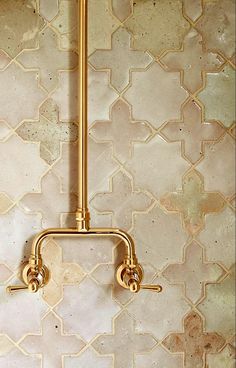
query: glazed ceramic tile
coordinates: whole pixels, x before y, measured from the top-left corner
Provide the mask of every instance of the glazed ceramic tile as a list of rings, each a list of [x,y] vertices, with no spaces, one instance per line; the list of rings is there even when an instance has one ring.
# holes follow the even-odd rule
[[[175,70],[182,71],[183,75],[183,84],[192,94],[201,88],[203,84],[203,73],[211,71],[211,72],[218,71],[224,60],[217,54],[212,52],[208,52],[203,49],[202,42],[202,37],[195,29],[191,29],[185,37],[183,44],[183,50],[175,52],[170,52],[161,59],[164,64],[167,65],[170,70]]]
[[[135,212],[142,212],[146,211],[150,207],[153,202],[153,200],[142,191],[133,191],[133,184],[130,178],[124,173],[119,172],[112,178],[111,187],[111,191],[107,193],[99,193],[95,196],[91,202],[91,205],[97,210],[101,212],[111,212],[113,215],[113,227],[116,227],[126,229],[130,229],[132,225],[132,214]]]
[[[145,71],[138,71],[132,72],[132,82],[131,86],[125,94],[125,97],[133,107],[133,116],[135,120],[146,120],[152,124],[156,129],[166,121],[173,119],[177,119],[180,117],[179,112],[181,105],[188,96],[187,92],[180,86],[180,73],[173,72],[169,73],[163,69],[158,63],[154,63]]]
[[[181,368],[183,367],[182,362],[182,357],[177,355],[169,354],[163,347],[159,346],[157,348],[153,349],[151,353],[142,355],[140,354],[135,357],[136,367],[139,368],[149,367],[151,368],[157,366],[158,368],[158,363],[162,364],[165,368]]]
[[[47,21],[51,21],[57,15],[58,11],[58,0],[52,0],[49,2],[46,0],[40,0],[40,4],[39,11],[40,13]]]
[[[112,0],[112,7],[113,13],[121,22],[125,20],[131,13],[132,12],[131,1],[129,0]]]
[[[184,0],[183,3],[183,13],[188,17],[194,22],[202,15],[203,8],[201,0]]]
[[[183,182],[182,191],[176,192],[168,193],[161,197],[161,203],[168,211],[173,212],[179,212],[181,216],[185,228],[190,234],[194,234],[199,232],[204,226],[205,214],[218,212],[224,208],[225,202],[223,198],[219,193],[215,192],[210,192],[208,193],[204,191],[204,184],[202,178],[197,171],[192,171],[183,178]]]
[[[139,333],[150,333],[159,340],[162,340],[166,335],[170,329],[175,331],[181,329],[181,319],[189,309],[189,307],[182,294],[180,286],[170,286],[164,278],[160,277],[153,280],[153,284],[161,284],[165,292],[158,294],[154,292],[152,293],[142,290],[138,296],[136,295],[134,300],[129,305],[127,309],[136,321],[136,331]]]
[[[227,207],[222,212],[206,216],[206,221],[204,230],[199,234],[199,238],[204,245],[206,250],[206,254],[208,259],[214,262],[222,262],[228,268],[230,268],[235,259],[235,213],[231,208]]]
[[[13,269],[17,268],[24,259],[25,262],[24,256],[29,253],[28,246],[31,242],[32,236],[41,230],[41,222],[39,214],[26,214],[22,209],[15,205],[8,213],[4,215],[0,215],[0,227],[5,230],[1,233],[0,248],[0,256],[1,262],[5,263]]]
[[[7,281],[13,274],[11,270],[6,266],[4,264],[0,264],[0,282],[3,283]]]
[[[43,27],[45,23],[43,19],[39,15],[36,11],[37,7],[37,0],[3,0],[0,4],[0,12],[1,16],[0,29],[1,39],[0,44],[0,48],[6,51],[11,57],[15,57],[18,53],[24,49],[28,49],[37,47],[38,35],[39,32]]]
[[[42,228],[56,227],[60,227],[60,214],[63,212],[70,212],[75,213],[77,206],[77,197],[75,194],[61,193],[60,188],[60,183],[57,177],[53,173],[49,172],[47,175],[42,178],[41,183],[41,193],[28,193],[21,201],[21,206],[29,213],[40,213],[42,220]]]
[[[82,338],[88,342],[98,334],[110,333],[112,328],[112,318],[119,312],[120,308],[110,297],[111,292],[108,288],[100,286],[89,278],[86,278],[81,282],[79,286],[64,286],[64,298],[60,304],[56,307],[56,311],[64,321],[64,332],[71,334],[79,334]],[[68,309],[68,304],[71,307]],[[95,309],[97,313],[94,313]]]
[[[134,228],[133,233],[137,250],[137,254],[139,254],[140,262],[148,262],[157,268],[162,268],[170,262],[181,261],[182,250],[186,241],[187,237],[182,227],[179,218],[175,215],[171,216],[164,212],[159,206],[155,206],[152,210],[147,213],[134,215]]]
[[[25,72],[20,66],[13,62],[4,70],[0,72],[0,85],[4,87],[0,91],[0,98],[1,102],[0,109],[0,120],[4,120],[13,127],[14,127],[24,119],[38,119],[38,108],[45,98],[45,94],[42,89],[39,88],[38,83],[38,74],[34,71],[29,71]],[[28,98],[30,94],[31,99]]]
[[[3,214],[7,212],[14,204],[14,202],[4,193],[0,193],[0,214]]]
[[[39,69],[39,82],[47,91],[51,91],[57,86],[58,80],[58,71],[68,69],[66,70],[71,70],[77,66],[77,58],[76,53],[72,52],[58,50],[58,37],[56,33],[50,28],[46,28],[40,33],[39,38],[39,47],[35,50],[28,50],[22,53],[17,59],[26,68],[35,68]]]
[[[190,100],[187,104],[185,104],[182,110],[183,116],[181,122],[168,122],[161,131],[161,134],[165,137],[171,142],[180,141],[182,146],[183,155],[193,164],[201,158],[204,154],[205,145],[209,142],[217,141],[224,131],[218,122],[214,121],[203,122],[202,116],[202,112],[201,108],[194,100]]]
[[[198,20],[197,27],[204,37],[204,43],[207,48],[213,50],[218,50],[227,57],[230,58],[235,51],[235,34],[234,30],[235,24],[235,2],[232,0],[217,0],[213,1],[206,1],[204,5],[204,11],[203,16]]]
[[[222,70],[220,73],[211,73],[207,74],[206,79],[206,87],[198,96],[201,101],[205,104],[205,115],[207,120],[215,119],[221,121],[226,127],[230,127],[235,120],[235,103],[234,105],[235,97],[235,71],[231,66],[227,65]]]
[[[184,322],[184,333],[175,333],[171,334],[164,340],[163,344],[173,353],[180,352],[184,353],[184,368],[203,367],[206,355],[211,354],[217,353],[223,347],[224,343],[224,338],[219,335],[215,333],[203,332],[203,322],[200,316],[195,312],[191,312],[185,317]],[[196,352],[196,344],[198,348]]]
[[[138,141],[140,142],[144,142],[150,137],[152,132],[149,126],[144,122],[137,122],[133,120],[131,112],[131,107],[122,100],[118,100],[111,108],[111,120],[107,121],[99,121],[94,124],[90,129],[90,133],[96,140],[103,141],[109,141],[113,143],[113,155],[123,163],[132,156],[133,143]],[[119,133],[122,131],[122,134]]]
[[[39,294],[24,293],[17,293],[13,295],[6,294],[5,286],[0,286],[1,307],[0,320],[1,329],[1,333],[6,335],[16,342],[20,339],[26,334],[31,333],[40,333],[41,320],[47,311],[48,307],[42,299]],[[17,284],[18,281],[15,278],[10,281],[14,284]],[[17,323],[9,323],[9,321],[17,321]]]
[[[14,345],[12,341],[6,336],[5,335],[1,335],[0,338],[0,359],[1,357],[1,356],[6,354],[10,352],[10,351],[14,349]]]
[[[103,357],[101,356],[97,353],[91,348],[89,348],[78,357],[65,357],[65,362],[64,364],[65,368],[79,368],[77,367],[84,368],[92,367],[101,368],[111,368],[112,366],[112,357],[107,357],[109,356]]]
[[[204,251],[202,247],[197,243],[193,241],[185,249],[184,262],[177,264],[171,264],[164,270],[163,274],[171,283],[176,284],[181,284],[183,285],[186,297],[190,299],[194,304],[201,298],[205,295],[205,290],[206,282],[215,283],[224,273],[223,269],[218,265],[213,263],[207,262],[204,258]]]
[[[190,26],[182,14],[182,4],[180,0],[164,2],[160,0],[148,1],[136,0],[133,4],[133,15],[124,23],[127,28],[134,36],[133,46],[139,50],[148,50],[156,56],[160,55],[165,49],[179,49],[181,45],[184,36]]]
[[[70,284],[79,284],[83,278],[84,274],[82,270],[78,264],[72,263],[65,263],[62,258],[62,250],[56,242],[49,240],[46,245],[43,249],[42,254],[44,261],[51,273],[51,277],[49,282],[44,288],[42,292],[43,298],[50,306],[53,306],[59,302],[63,297],[63,285]]]
[[[146,53],[132,50],[130,46],[131,42],[131,35],[123,28],[119,28],[112,36],[112,46],[111,50],[97,50],[94,54],[90,56],[89,60],[92,65],[97,69],[110,69],[110,75],[111,83],[120,93],[129,84],[130,80],[130,69],[143,69],[147,67],[153,59]]]
[[[133,150],[133,157],[127,161],[126,166],[127,170],[134,176],[134,188],[145,189],[157,197],[160,197],[166,190],[170,190],[181,187],[182,176],[189,167],[188,163],[180,156],[181,148],[178,143],[168,144],[159,136],[157,135],[149,141],[146,145],[135,143]],[[144,173],[144,172],[148,175],[148,182]]]
[[[210,368],[221,368],[223,363],[223,367],[228,368],[234,368],[235,366],[235,350],[233,346],[229,345],[227,345],[222,351],[215,355],[208,355],[207,359],[207,363],[209,367]]]
[[[9,135],[11,132],[10,128],[7,125],[4,121],[0,121],[0,141],[2,141],[6,139]]]
[[[204,175],[205,190],[210,191],[220,191],[224,196],[231,197],[235,192],[235,177],[234,173],[235,165],[235,142],[230,135],[226,135],[219,143],[210,145],[205,148],[205,158],[197,167],[201,174]]]
[[[89,46],[88,51],[90,55],[93,52],[97,49],[106,49],[110,48],[111,44],[111,34],[119,27],[120,23],[117,18],[114,17],[110,11],[110,0],[99,0],[99,2],[96,0],[90,0],[89,3],[89,31],[90,29],[89,36]]]
[[[59,158],[61,149],[61,142],[75,141],[77,138],[77,125],[74,123],[64,123],[59,121],[59,113],[57,105],[55,104],[53,100],[49,99],[44,102],[39,111],[40,113],[40,120],[32,122],[28,121],[27,122],[23,122],[17,130],[18,135],[27,141],[40,142],[40,155],[49,165],[55,162]]]
[[[131,316],[125,311],[117,317],[114,322],[114,327],[113,334],[105,334],[99,337],[93,342],[93,346],[100,354],[105,355],[110,354],[114,354],[114,368],[119,368],[134,367],[133,362],[133,355],[145,351],[149,351],[156,345],[156,341],[151,334],[139,334],[135,333],[134,321],[133,321]]]
[[[42,328],[41,335],[32,334],[25,337],[21,343],[21,347],[23,347],[28,353],[33,354],[38,354],[42,360],[43,366],[50,368],[59,367],[62,363],[62,359],[63,355],[68,354],[74,354],[79,353],[84,346],[84,344],[82,340],[76,336],[64,334],[61,322],[53,313],[49,313],[42,321]],[[48,341],[51,341],[49,346]]]
[[[4,69],[9,63],[10,63],[11,59],[7,54],[7,53],[2,50],[0,50],[0,70]]]
[[[197,307],[204,315],[206,319],[206,326],[207,330],[212,331],[217,331],[221,334],[226,338],[233,338],[235,331],[234,332],[235,314],[235,271],[234,267],[232,267],[228,276],[219,284],[210,284],[206,286],[207,295],[206,299]]]
[[[15,368],[17,363],[19,367],[21,366],[25,368],[33,368],[31,367],[37,368],[41,368],[41,364],[39,360],[35,357],[31,357],[29,356],[17,349],[14,349],[8,354],[1,356],[0,357],[0,367]]]

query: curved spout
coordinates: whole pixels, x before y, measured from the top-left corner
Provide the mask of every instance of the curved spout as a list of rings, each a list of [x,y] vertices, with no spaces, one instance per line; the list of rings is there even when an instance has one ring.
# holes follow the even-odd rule
[[[92,236],[108,237],[112,236],[118,238],[123,241],[126,248],[126,252],[125,263],[131,267],[136,265],[137,261],[135,253],[135,248],[133,240],[131,236],[124,231],[119,229],[114,228],[91,228],[85,231],[81,231],[74,229],[63,229],[54,228],[48,229],[40,233],[34,238],[32,246],[32,251],[30,259],[31,266],[35,265],[40,266],[42,261],[41,252],[42,244],[45,239],[49,237],[62,237],[66,236],[71,237],[79,237],[84,238],[82,237],[86,236],[94,237]]]

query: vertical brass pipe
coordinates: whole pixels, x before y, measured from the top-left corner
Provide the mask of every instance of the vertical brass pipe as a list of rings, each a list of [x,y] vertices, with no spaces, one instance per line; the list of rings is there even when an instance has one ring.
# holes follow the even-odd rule
[[[87,60],[88,26],[88,0],[78,0],[78,17],[79,21],[78,34],[79,67],[78,96],[79,126],[78,153],[78,207],[76,215],[77,227],[79,231],[87,231],[89,228],[90,217],[88,207],[88,190],[87,186],[88,180],[88,170],[87,166],[88,160],[87,156],[88,156],[87,148],[88,144],[88,89]]]

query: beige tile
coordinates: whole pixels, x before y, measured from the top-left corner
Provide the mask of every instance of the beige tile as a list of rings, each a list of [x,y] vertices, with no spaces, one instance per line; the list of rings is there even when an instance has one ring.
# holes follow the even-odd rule
[[[111,84],[120,92],[126,88],[130,81],[130,70],[135,69],[142,69],[147,67],[152,60],[151,56],[144,52],[139,51],[131,49],[131,35],[123,28],[119,28],[112,36],[112,48],[109,50],[97,50],[94,54],[90,56],[89,60],[92,65],[97,69],[109,69],[110,73]]]
[[[64,123],[59,121],[59,112],[57,106],[52,99],[47,99],[40,108],[40,116],[39,121],[24,121],[17,130],[17,134],[22,138],[27,141],[38,142],[40,143],[40,156],[50,165],[52,164],[59,158],[61,149],[61,142],[75,141],[77,138],[77,125],[74,123]]]
[[[135,325],[134,321],[130,315],[125,311],[117,317],[114,321],[114,325],[113,334],[104,334],[96,338],[97,339],[93,342],[93,346],[101,355],[114,354],[114,367],[118,368],[134,367],[133,361],[134,355],[143,351],[149,351],[156,345],[156,341],[151,334],[141,334],[135,333]]]
[[[113,14],[122,22],[130,15],[132,11],[131,2],[130,0],[112,0],[112,6]]]
[[[114,228],[115,227],[126,229],[130,229],[133,223],[132,218],[133,213],[138,212],[143,212],[147,211],[149,207],[153,204],[153,200],[145,193],[141,191],[133,191],[133,184],[130,178],[124,173],[120,171],[112,178],[111,191],[106,193],[99,193],[95,196],[91,202],[91,205],[98,211],[107,213],[108,212],[112,213],[113,220],[112,224]]]
[[[168,122],[161,131],[161,133],[167,141],[175,142],[176,141],[180,141],[182,147],[183,155],[193,164],[204,156],[205,145],[209,142],[216,141],[223,135],[224,131],[220,124],[218,122],[214,121],[203,122],[202,114],[202,110],[200,106],[194,100],[190,100],[188,103],[183,106],[182,111],[182,117],[181,122]]]
[[[129,305],[127,309],[131,315],[136,319],[136,332],[141,333],[150,333],[159,340],[163,339],[170,331],[182,330],[182,318],[189,309],[189,306],[183,297],[181,287],[169,285],[164,278],[160,277],[153,280],[153,284],[160,284],[163,288],[163,292],[159,294],[148,291],[141,291]]]
[[[160,136],[157,135],[149,141],[146,145],[135,143],[133,151],[133,156],[125,165],[127,169],[134,177],[134,188],[138,187],[140,189],[146,189],[158,198],[167,191],[176,189],[177,188],[181,188],[182,177],[187,169],[189,168],[189,164],[180,156],[181,148],[178,142],[170,144],[165,142]]]
[[[41,328],[41,320],[47,311],[48,308],[45,302],[44,303],[39,293],[35,294],[32,294],[26,291],[21,292],[17,293],[11,295],[6,293],[5,285],[4,287],[0,287],[1,307],[0,320],[1,329],[1,333],[8,335],[12,339],[16,341],[22,338],[25,334],[32,333],[39,333]],[[21,283],[15,278],[11,280],[12,285]],[[17,323],[9,323],[9,321],[17,321]]]
[[[0,264],[0,282],[3,283],[7,281],[13,274],[13,273],[8,267],[3,264]],[[1,346],[1,342],[0,344]],[[0,350],[1,352],[1,348]]]
[[[56,311],[64,321],[64,332],[71,334],[79,334],[82,338],[88,342],[98,334],[110,333],[112,328],[112,318],[119,312],[120,308],[115,302],[110,299],[111,292],[109,288],[100,286],[89,278],[85,278],[79,286],[64,286],[64,300],[56,307]],[[68,309],[68,304],[71,307]]]
[[[232,338],[235,332],[234,330],[235,312],[235,271],[234,267],[232,267],[228,276],[219,284],[210,284],[206,286],[207,295],[206,299],[197,307],[202,312],[206,319],[206,329],[209,331],[216,331],[226,338]]]
[[[0,51],[0,70],[4,69],[9,63],[10,63],[11,59],[5,51],[1,50]]]
[[[204,226],[205,220],[205,215],[208,213],[214,213],[219,212],[225,207],[225,202],[223,198],[219,193],[215,192],[205,192],[203,179],[198,172],[194,170],[190,172],[183,178],[183,182],[182,191],[167,193],[160,198],[161,205],[165,207],[167,211],[174,212],[174,213],[179,212],[181,216],[185,228],[190,234],[194,234],[199,232]]]
[[[184,322],[184,333],[173,333],[168,336],[163,342],[164,346],[168,348],[172,353],[183,352],[184,354],[184,365],[186,368],[199,367],[203,366],[205,359],[206,355],[220,351],[224,344],[224,339],[219,335],[215,333],[203,332],[203,322],[200,316],[194,310],[185,317]],[[196,350],[196,345],[198,347]]]
[[[30,69],[35,68],[39,69],[39,82],[46,90],[50,92],[57,86],[58,82],[58,70],[71,70],[77,66],[77,56],[75,52],[62,51],[58,49],[58,37],[56,33],[50,28],[45,28],[39,35],[39,47],[35,50],[27,50],[22,53],[17,59],[26,69]]]
[[[183,368],[182,356],[175,354],[176,355],[171,354],[164,349],[160,346],[156,347],[152,352],[148,354],[138,355],[135,357],[136,365],[137,368],[143,368],[148,367],[153,368],[158,367],[158,363],[162,364],[164,368]]]
[[[94,124],[90,129],[90,133],[96,140],[101,141],[108,141],[112,142],[113,148],[113,153],[115,157],[119,159],[120,162],[124,163],[128,158],[132,157],[133,145],[134,142],[144,142],[151,136],[152,132],[148,124],[147,125],[145,121],[139,122],[134,121],[132,115],[131,110],[131,106],[126,103],[120,99],[111,107],[111,120],[105,121],[99,121]]]
[[[210,368],[219,368],[223,367],[228,368],[234,368],[235,366],[235,350],[233,346],[229,345],[227,345],[220,353],[212,355],[208,355],[207,359],[207,363],[209,367]]]
[[[38,87],[38,74],[34,71],[29,71],[25,72],[21,67],[14,63],[11,63],[6,69],[0,72],[0,84],[2,87],[0,90],[0,97],[1,101],[0,110],[0,120],[4,120],[13,127],[14,127],[24,119],[38,119],[38,108],[45,97],[45,92]]]
[[[187,97],[188,94],[180,84],[180,73],[174,72],[171,73],[166,71],[157,63],[153,63],[146,71],[140,71],[132,72],[132,84],[124,96],[133,107],[133,116],[135,120],[146,120],[152,124],[155,128],[159,128],[164,122],[173,119],[180,119],[180,109],[181,105]]]
[[[227,268],[230,268],[234,262],[235,258],[235,214],[233,210],[227,207],[222,212],[206,216],[206,222],[204,230],[199,234],[199,239],[205,245],[207,259],[214,262],[220,262],[224,264]]]
[[[46,0],[41,0],[40,3],[39,11],[42,16],[48,21],[50,21],[57,15],[58,11],[58,0],[52,0],[49,2]]]
[[[203,87],[203,76],[204,72],[217,72],[222,64],[224,60],[218,54],[204,50],[202,43],[202,37],[195,29],[191,29],[185,37],[183,44],[183,48],[181,51],[173,52],[169,52],[161,59],[164,64],[168,66],[169,70],[175,70],[182,71],[183,75],[183,84],[192,94],[198,90]]]
[[[187,16],[194,22],[202,15],[203,8],[201,0],[184,0],[183,3],[183,13]]]
[[[80,357],[65,357],[65,368],[79,368],[77,367],[84,368],[92,367],[101,368],[112,368],[112,357],[102,357],[91,348],[87,348],[83,353],[78,356]]]
[[[205,115],[207,120],[215,119],[221,121],[226,127],[230,127],[235,120],[235,73],[234,69],[230,65],[226,65],[220,73],[211,73],[207,74],[206,81],[206,87],[198,96],[201,101],[205,104]]]
[[[215,144],[208,145],[205,149],[205,158],[197,167],[200,173],[204,176],[205,190],[210,191],[218,191],[227,197],[231,197],[235,192],[235,151],[235,141],[230,135],[226,135],[219,143]]]
[[[37,47],[38,33],[43,27],[45,23],[42,17],[40,17],[36,10],[37,8],[37,4],[36,0],[3,0],[0,4],[1,22],[0,26],[1,42],[1,48],[7,52],[11,57],[15,57],[18,53],[24,49],[28,49]]]
[[[37,368],[41,368],[41,364],[40,360],[36,357],[31,357],[26,355],[19,350],[15,349],[10,352],[10,353],[3,356],[0,356],[0,366],[10,368],[16,368],[16,362],[18,366],[21,366],[25,368],[33,368],[31,367]]]
[[[137,0],[134,3],[132,16],[125,22],[125,26],[134,36],[133,46],[139,50],[148,50],[156,56],[160,55],[165,49],[179,49],[181,45],[184,36],[190,26],[182,14],[182,2],[178,0],[176,1],[172,1],[164,2],[160,0],[152,1],[148,1]]]
[[[7,124],[3,121],[0,121],[0,141],[2,141],[6,139],[11,133],[11,131]]]
[[[219,265],[212,263],[207,262],[204,258],[204,249],[197,243],[193,240],[185,249],[185,253],[184,258],[182,263],[175,264],[171,264],[166,268],[162,274],[166,277],[168,281],[174,284],[182,284],[184,288],[185,296],[195,303],[201,298],[205,295],[205,289],[206,283],[213,283],[217,281],[224,273],[223,269]]]
[[[197,24],[197,29],[203,34],[204,38],[204,45],[209,49],[214,50],[218,50],[223,53],[226,57],[230,58],[235,51],[235,36],[234,32],[235,22],[235,2],[232,0],[215,0],[214,2],[206,1],[204,5],[204,11],[203,15],[199,20]]]
[[[26,337],[21,343],[21,345],[28,353],[33,354],[40,354],[42,357],[43,365],[47,367],[59,367],[62,363],[62,356],[65,354],[77,354],[82,350],[84,346],[84,342],[78,336],[72,335],[65,335],[63,332],[63,327],[60,319],[56,317],[53,313],[49,313],[42,321],[42,328],[41,335],[31,334]],[[50,340],[50,344],[48,343]]]
[[[3,214],[7,212],[14,204],[14,202],[4,193],[0,193],[0,214]]]
[[[74,263],[67,263],[63,261],[62,249],[60,248],[58,244],[51,240],[49,240],[43,248],[42,255],[44,262],[50,271],[50,279],[48,284],[43,288],[42,295],[45,301],[52,307],[60,301],[63,297],[63,285],[70,284],[79,284],[83,278],[84,274],[80,266]]]
[[[1,358],[2,356],[7,354],[13,350],[14,346],[14,345],[7,336],[3,335],[1,335],[0,338],[0,364],[1,362]]]

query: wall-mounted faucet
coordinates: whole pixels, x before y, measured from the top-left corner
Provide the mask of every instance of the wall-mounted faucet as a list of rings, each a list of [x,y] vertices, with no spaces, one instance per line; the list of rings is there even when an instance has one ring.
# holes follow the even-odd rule
[[[135,246],[133,240],[129,234],[122,230],[114,228],[90,228],[90,216],[88,208],[88,195],[87,154],[87,136],[88,132],[87,121],[88,104],[87,71],[87,34],[88,12],[88,0],[80,0],[79,13],[79,81],[78,85],[79,107],[79,129],[78,152],[78,207],[76,215],[77,229],[49,229],[37,234],[33,241],[32,250],[28,263],[24,268],[22,274],[24,285],[8,286],[6,291],[13,292],[26,289],[33,293],[38,291],[42,287],[48,283],[50,276],[50,272],[44,264],[41,255],[41,250],[44,240],[50,237],[76,237],[80,238],[87,237],[114,237],[120,239],[125,246],[126,250],[125,257],[122,263],[118,268],[116,274],[117,281],[123,288],[130,289],[130,291],[135,293],[142,289],[147,289],[159,292],[163,289],[160,285],[142,285],[143,273],[142,267],[138,262],[135,252]]]

